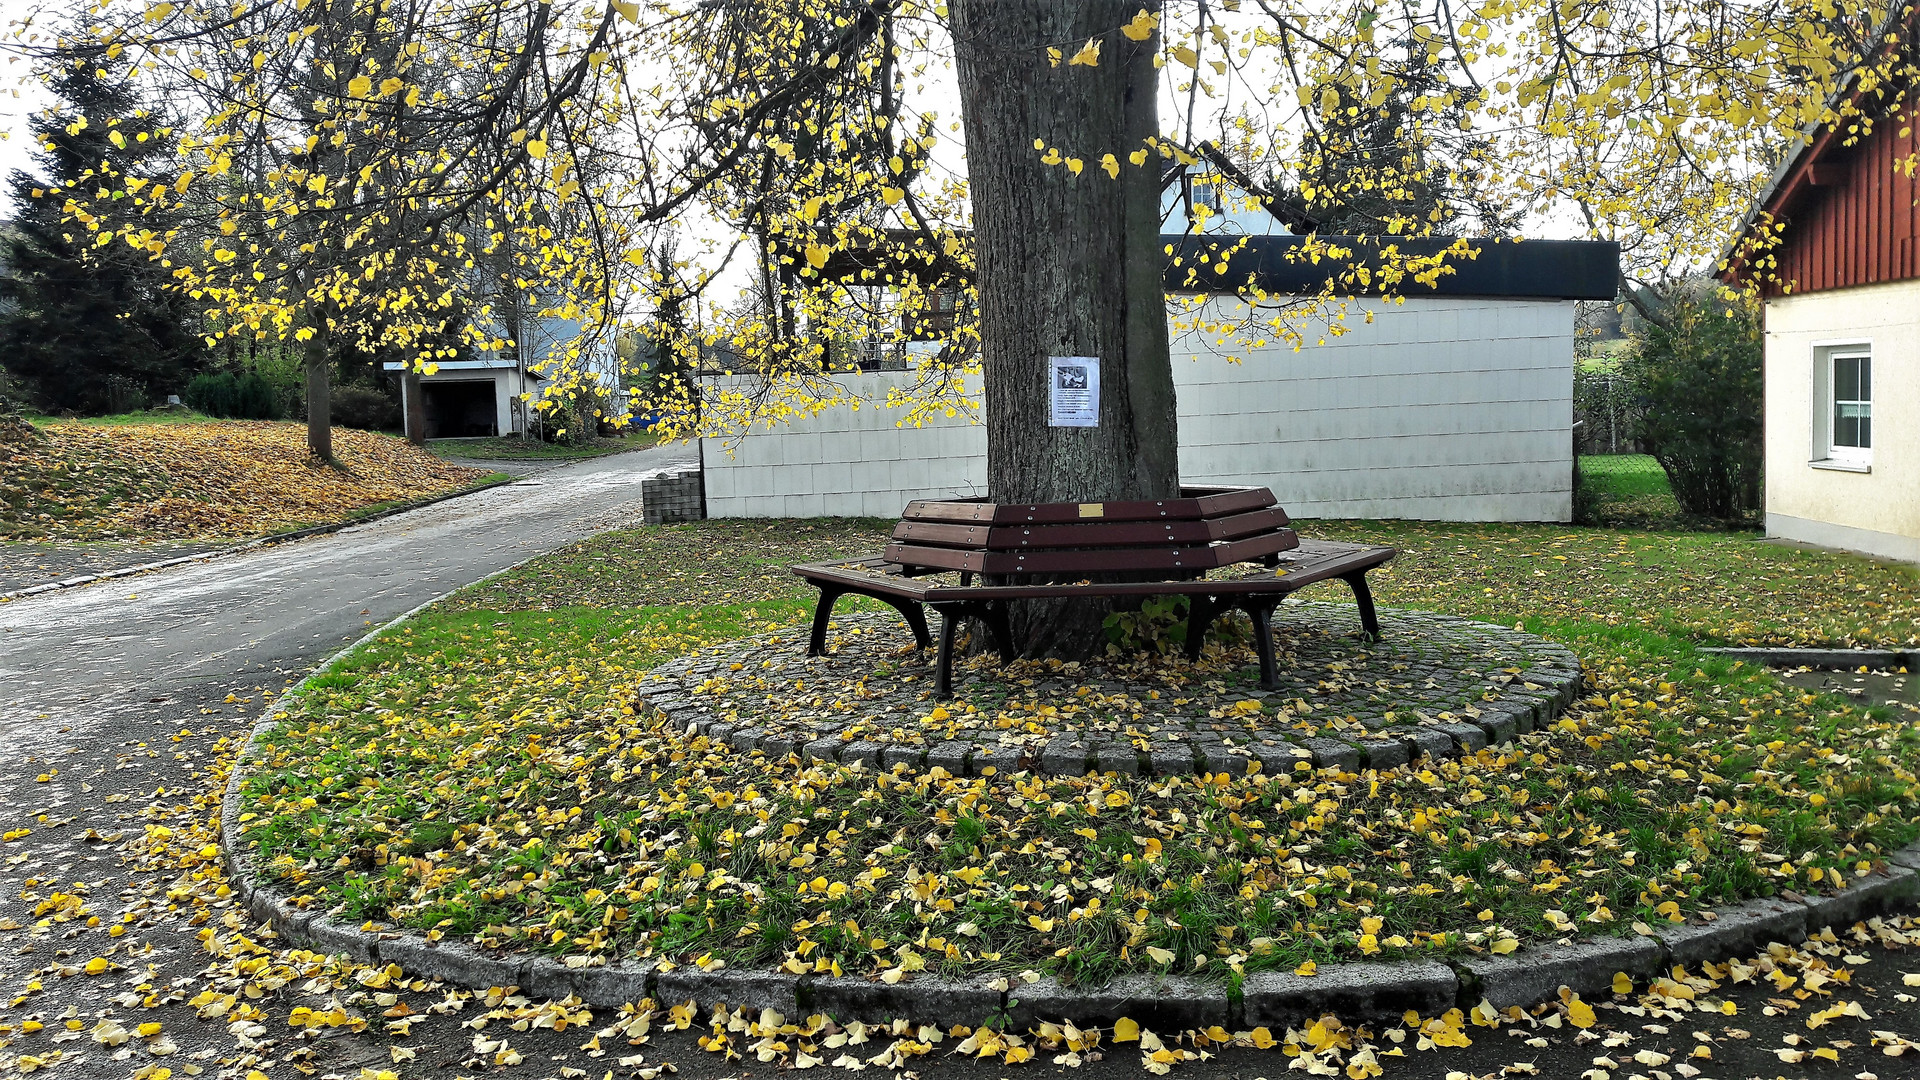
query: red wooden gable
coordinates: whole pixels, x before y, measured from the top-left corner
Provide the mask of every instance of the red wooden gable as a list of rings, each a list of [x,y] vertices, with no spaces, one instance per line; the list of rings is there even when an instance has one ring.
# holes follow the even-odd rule
[[[1920,151],[1920,127],[1911,98],[1892,114],[1880,117],[1870,134],[1847,146],[1848,130],[1824,130],[1802,146],[1767,194],[1756,217],[1784,223],[1779,242],[1770,252],[1776,262],[1761,290],[1771,296],[1920,278],[1920,172],[1905,172]],[[1744,279],[1748,271],[1735,256],[1724,276]]]

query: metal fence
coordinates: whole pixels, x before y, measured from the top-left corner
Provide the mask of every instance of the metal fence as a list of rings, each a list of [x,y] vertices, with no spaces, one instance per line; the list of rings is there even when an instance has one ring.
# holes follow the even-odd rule
[[[1585,524],[1637,527],[1678,526],[1683,518],[1664,469],[1646,450],[1638,434],[1642,405],[1629,379],[1618,371],[1576,370],[1573,435],[1575,518]]]
[[[1627,377],[1616,371],[1576,371],[1574,386],[1575,453],[1596,454],[1639,454],[1644,451],[1636,435],[1642,406]]]

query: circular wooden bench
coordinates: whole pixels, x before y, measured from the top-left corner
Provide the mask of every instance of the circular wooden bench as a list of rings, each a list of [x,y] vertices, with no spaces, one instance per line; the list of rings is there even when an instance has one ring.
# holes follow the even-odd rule
[[[1365,574],[1396,556],[1395,548],[1300,539],[1267,488],[1187,488],[1179,499],[1099,503],[996,504],[976,500],[911,502],[881,555],[794,565],[791,571],[820,589],[808,647],[809,656],[823,654],[827,627],[837,598],[850,594],[871,596],[901,611],[922,649],[933,645],[923,610],[930,606],[943,616],[936,663],[936,698],[951,698],[951,664],[957,625],[967,617],[985,624],[1004,660],[1014,656],[1006,605],[1014,601],[1043,598],[1183,595],[1191,598],[1185,647],[1190,660],[1198,658],[1208,628],[1221,613],[1244,609],[1253,620],[1263,688],[1279,685],[1269,619],[1283,597],[1317,581],[1338,578],[1351,586],[1365,634],[1377,641],[1380,631]],[[1229,576],[1204,576],[1246,562],[1261,569]]]

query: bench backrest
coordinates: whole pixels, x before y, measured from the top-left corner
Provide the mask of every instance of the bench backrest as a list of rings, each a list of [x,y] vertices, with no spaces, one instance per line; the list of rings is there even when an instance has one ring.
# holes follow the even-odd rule
[[[1287,516],[1266,488],[1183,488],[1181,499],[1096,503],[993,504],[980,501],[915,501],[909,505],[883,557],[911,570],[959,570],[994,575],[1146,572],[1181,577],[1240,562],[1262,559],[1298,546]]]

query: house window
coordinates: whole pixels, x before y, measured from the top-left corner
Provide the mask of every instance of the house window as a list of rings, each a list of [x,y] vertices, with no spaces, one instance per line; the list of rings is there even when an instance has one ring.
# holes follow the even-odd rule
[[[1858,455],[1871,450],[1871,356],[1865,353],[1836,353],[1831,356],[1833,395],[1832,454],[1837,457]]]
[[[1872,463],[1872,360],[1870,347],[1861,343],[1826,347],[1818,352],[1815,366],[1816,402],[1814,463],[1842,467],[1864,468]]]
[[[1209,175],[1198,175],[1189,171],[1182,179],[1188,218],[1193,219],[1204,214],[1209,217],[1220,216],[1223,212],[1223,203],[1217,178]]]

